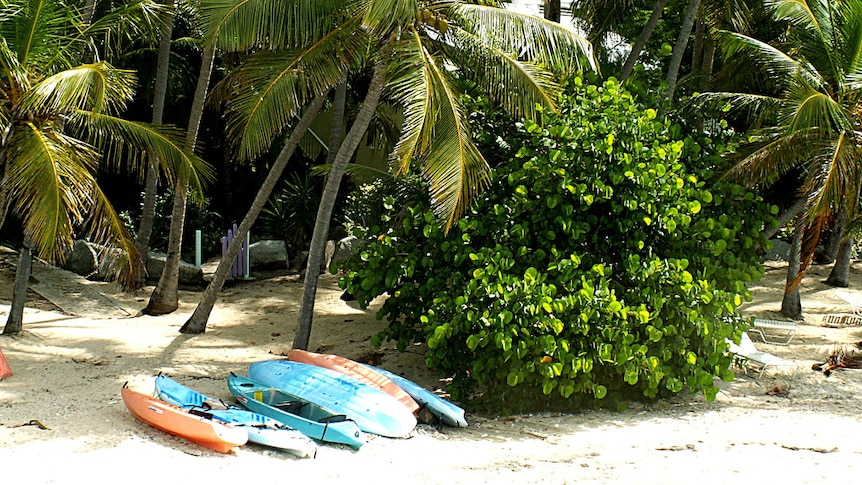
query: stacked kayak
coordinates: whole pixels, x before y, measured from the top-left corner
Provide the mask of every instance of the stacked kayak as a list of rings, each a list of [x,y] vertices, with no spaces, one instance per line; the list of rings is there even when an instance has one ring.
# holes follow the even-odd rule
[[[123,402],[133,415],[142,421],[158,429],[186,439],[200,445],[222,453],[228,453],[234,448],[245,444],[248,440],[248,433],[244,429],[195,415],[178,407],[132,390],[124,385],[121,391]]]
[[[379,389],[400,401],[411,413],[417,412],[420,406],[407,392],[389,378],[381,373],[377,369],[366,366],[352,360],[337,355],[316,353],[297,349],[288,352],[288,360],[317,366],[335,371],[355,379],[366,384]]]
[[[365,439],[356,423],[342,414],[338,414],[310,401],[304,400],[286,391],[231,373],[228,379],[228,388],[239,403],[250,410],[284,423],[309,437],[320,441],[344,444],[358,450],[365,442]]]
[[[354,421],[362,431],[388,437],[403,437],[408,435],[416,426],[416,418],[400,401],[377,388],[370,386],[338,372],[328,369],[303,363],[283,360],[270,360],[252,363],[249,367],[248,377],[256,382],[284,391],[301,400],[314,403],[334,413],[343,414]]]
[[[365,364],[360,364],[381,374],[388,378],[402,389],[408,394],[424,409],[430,412],[445,424],[449,426],[458,427],[467,427],[467,423],[464,409],[463,409],[448,401],[410,380],[386,370]]]
[[[310,438],[301,432],[265,415],[236,407],[229,407],[218,401],[187,387],[164,375],[158,375],[155,382],[156,390],[159,398],[187,410],[192,413],[211,418],[217,421],[232,424],[245,430],[248,435],[248,441],[270,447],[277,448],[301,457],[312,457],[316,455],[317,446]]]

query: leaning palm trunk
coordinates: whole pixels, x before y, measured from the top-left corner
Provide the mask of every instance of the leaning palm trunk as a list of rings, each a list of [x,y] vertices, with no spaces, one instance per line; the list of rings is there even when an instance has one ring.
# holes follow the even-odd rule
[[[154,90],[152,121],[155,125],[163,123],[164,106],[166,97],[168,80],[173,18],[173,0],[166,0],[164,5],[172,11],[161,27],[159,44],[157,68]],[[147,168],[145,191],[142,214],[137,235],[136,244],[141,255],[146,260],[148,256],[150,242],[155,216],[155,208],[158,185],[158,169],[156,163],[150,163]]]
[[[170,313],[176,310],[178,306],[178,291],[179,269],[189,181],[187,176],[179,176],[177,181],[174,193],[174,200],[169,237],[169,245],[164,269],[146,307],[143,312],[150,315],[157,315]],[[196,89],[185,140],[186,147],[193,150],[196,144],[215,56],[215,45],[207,47],[204,51],[200,72]]]
[[[673,49],[667,76],[668,88],[667,100],[673,101],[680,67],[682,62],[682,58],[686,49],[699,6],[701,0],[690,0],[690,2],[676,43]]]
[[[788,271],[785,291],[782,301],[780,313],[788,318],[799,319],[802,315],[801,298],[798,285],[793,285],[796,276],[799,272],[803,229],[800,225],[795,231],[792,243],[788,265]],[[793,290],[789,290],[792,286],[796,286]]]
[[[33,242],[26,236],[19,254],[19,258],[13,290],[11,306],[3,334],[15,334],[21,332],[23,327],[23,312],[26,302],[26,295],[30,276],[31,276],[33,254]]]
[[[249,210],[238,227],[236,235],[230,243],[201,299],[191,316],[180,329],[180,333],[191,334],[200,334],[205,332],[208,319],[220,291],[226,279],[234,260],[238,254],[246,235],[262,210],[280,178],[285,167],[299,143],[318,114],[326,98],[325,94],[314,99],[297,125],[275,161],[259,190]]]
[[[852,246],[852,239],[848,237],[843,237],[838,247],[838,250],[833,267],[828,277],[825,282],[828,285],[838,287],[849,287],[849,277]]]
[[[372,119],[385,84],[385,74],[388,64],[389,49],[383,49],[376,64],[366,97],[358,114],[339,149],[326,182],[318,210],[310,246],[297,328],[292,348],[307,350],[310,338],[317,286],[326,243],[329,231],[330,220],[343,174],[352,156],[362,139]]]
[[[647,23],[641,31],[620,73],[619,77],[621,82],[626,81],[631,74],[639,58],[640,54],[643,50],[656,27],[663,13],[667,0],[657,0],[652,13]]]

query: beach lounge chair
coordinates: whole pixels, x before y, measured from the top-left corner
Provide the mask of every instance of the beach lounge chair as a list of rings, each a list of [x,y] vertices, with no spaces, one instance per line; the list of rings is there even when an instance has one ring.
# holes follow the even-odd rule
[[[756,335],[765,343],[781,345],[788,345],[797,331],[798,327],[796,323],[791,321],[786,321],[754,318],[752,327],[748,329],[751,334]]]
[[[795,362],[782,358],[766,352],[759,351],[751,340],[747,333],[743,332],[739,346],[728,340],[729,346],[729,351],[734,355],[734,363],[744,371],[747,376],[754,376],[759,379],[768,368],[789,368],[792,370],[791,381],[796,373],[797,367]]]

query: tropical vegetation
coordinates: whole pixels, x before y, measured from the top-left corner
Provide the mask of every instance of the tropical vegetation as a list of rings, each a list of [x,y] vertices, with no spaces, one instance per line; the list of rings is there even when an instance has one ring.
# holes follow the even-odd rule
[[[653,399],[685,389],[714,397],[714,380],[731,378],[725,344],[746,328],[737,307],[748,298],[747,284],[759,277],[770,237],[792,241],[784,313],[792,318],[802,315],[799,283],[814,257],[836,262],[828,283],[844,286],[859,223],[860,157],[862,153],[862,0],[691,0],[543,2],[544,12],[516,13],[497,0],[0,0],[0,239],[20,250],[16,290],[4,334],[20,332],[32,256],[60,264],[75,239],[85,238],[121,256],[114,276],[130,289],[157,281],[144,311],[169,314],[179,306],[178,267],[195,228],[211,243],[234,221],[240,228],[180,332],[202,334],[245,234],[285,238],[294,256],[308,250],[293,347],[307,348],[311,336],[315,295],[327,240],[348,232],[361,238],[365,248],[344,267],[342,283],[363,304],[387,292],[382,314],[390,324],[377,338],[423,349],[428,366],[452,380],[455,397],[486,405],[621,406],[629,399]],[[142,261],[154,247],[168,254],[163,273],[144,275]],[[479,399],[501,395],[509,405]]]

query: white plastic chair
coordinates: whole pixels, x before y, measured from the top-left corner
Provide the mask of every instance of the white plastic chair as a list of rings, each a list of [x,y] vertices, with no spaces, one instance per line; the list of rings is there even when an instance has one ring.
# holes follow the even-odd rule
[[[765,343],[781,345],[788,345],[793,338],[798,328],[797,323],[790,321],[786,321],[755,318],[749,332],[758,336]]]

